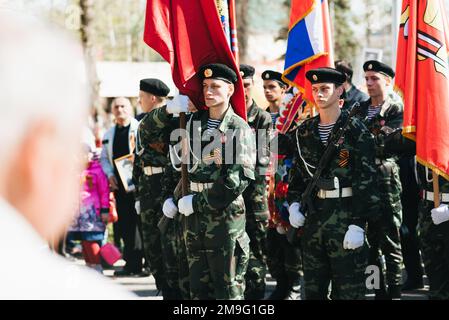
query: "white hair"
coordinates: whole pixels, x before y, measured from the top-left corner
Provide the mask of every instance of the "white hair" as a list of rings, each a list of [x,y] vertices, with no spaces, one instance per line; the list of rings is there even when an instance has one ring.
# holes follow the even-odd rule
[[[88,104],[87,78],[82,50],[81,46],[67,35],[29,17],[23,17],[23,13],[19,14],[13,12],[0,9],[0,108],[1,112],[0,121],[0,148],[2,154],[9,153],[36,121],[50,121],[58,126],[61,133],[77,130],[81,131],[81,124],[86,115]]]

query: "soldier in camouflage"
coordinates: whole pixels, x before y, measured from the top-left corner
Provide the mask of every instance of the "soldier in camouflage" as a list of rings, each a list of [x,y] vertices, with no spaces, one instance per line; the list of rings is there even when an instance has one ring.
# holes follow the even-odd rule
[[[171,298],[180,300],[181,299],[186,300],[190,299],[189,279],[189,274],[187,256],[184,238],[184,232],[182,216],[178,214],[176,203],[181,196],[180,179],[180,164],[181,158],[179,149],[175,149],[178,141],[170,141],[170,135],[163,135],[167,139],[166,143],[170,144],[169,160],[166,165],[160,181],[161,199],[163,199],[162,211],[167,220],[164,232],[161,231],[161,243],[164,261],[165,271],[168,286],[171,290]],[[145,120],[147,126],[152,128],[156,131],[170,133],[179,128],[179,118],[176,116],[172,116],[172,108],[182,108],[188,106],[188,110],[193,113],[197,111],[196,109],[186,96],[180,95],[171,100],[167,101],[167,105],[160,108],[156,108],[147,114]]]
[[[340,109],[343,103],[341,97],[344,92],[342,85],[346,78],[344,74],[332,68],[321,68],[307,72],[306,77],[312,83],[313,97],[320,111],[319,115],[303,122],[295,132],[297,148],[294,161],[294,166],[291,172],[288,195],[290,222],[293,227],[301,228],[302,234],[300,239],[303,256],[305,291],[305,299],[328,299],[329,284],[332,284],[332,299],[364,299],[366,290],[364,274],[367,263],[367,247],[365,243],[365,226],[370,215],[376,214],[379,200],[377,194],[374,146],[374,141],[368,130],[356,117],[352,117],[344,135],[338,142],[337,151],[324,168],[316,189],[311,200],[315,209],[314,215],[301,212],[301,203],[302,195],[311,179],[329,141],[348,119],[348,113]]]
[[[233,93],[237,77],[233,70],[223,64],[209,64],[200,68],[199,75],[202,80],[205,103],[208,109],[197,112],[192,116],[187,125],[192,162],[189,168],[190,194],[181,198],[178,202],[179,212],[184,216],[186,228],[185,237],[189,263],[191,299],[243,299],[245,288],[245,275],[249,258],[249,238],[245,231],[246,222],[244,201],[241,195],[254,178],[255,152],[255,144],[254,137],[245,121],[236,115],[229,104],[229,100]],[[211,135],[213,139],[209,143]]]
[[[172,199],[167,199],[164,204],[170,207],[165,210],[175,217],[177,209],[184,232],[183,237],[186,245],[189,270],[190,299],[243,299],[245,288],[245,275],[249,258],[249,238],[245,231],[246,217],[242,193],[254,178],[255,154],[255,143],[253,135],[245,121],[237,116],[229,105],[229,100],[232,95],[237,77],[233,70],[223,64],[211,64],[201,67],[199,75],[203,82],[203,92],[208,110],[199,111],[191,116],[187,125],[187,136],[189,143],[190,158],[188,163],[190,194],[179,199],[174,195]],[[188,111],[184,103],[171,103],[159,110],[155,110],[150,114],[163,129],[174,130],[170,124],[173,114]],[[178,141],[176,134],[170,141]],[[172,207],[177,202],[177,208]],[[228,155],[232,161],[228,162]]]
[[[359,117],[375,137],[375,144],[376,162],[378,183],[381,196],[381,213],[380,219],[373,219],[369,221],[367,237],[370,248],[369,259],[369,264],[379,266],[381,273],[381,287],[375,290],[375,299],[401,299],[401,275],[402,255],[399,229],[401,225],[402,215],[401,195],[402,189],[399,173],[398,158],[395,154],[390,154],[385,151],[385,140],[392,130],[402,127],[403,117],[403,106],[401,101],[394,100],[387,94],[387,90],[395,74],[393,70],[387,65],[378,61],[372,60],[364,63],[365,78],[370,99],[361,104]],[[387,290],[384,281],[379,249],[385,257]]]
[[[267,196],[266,174],[270,159],[269,146],[270,133],[272,126],[272,120],[269,113],[260,109],[252,98],[252,89],[254,85],[254,80],[253,78],[255,71],[251,65],[240,64],[240,72],[242,76],[245,94],[245,99],[247,111],[247,118],[248,124],[255,134],[258,154],[256,163],[255,180],[251,182],[243,194],[246,210],[246,231],[250,239],[250,257],[248,267],[245,278],[246,284],[245,299],[250,300],[259,300],[264,298],[266,285],[265,280],[267,271],[266,258],[266,242],[269,214]]]
[[[419,210],[420,214],[419,221],[419,229],[424,266],[428,277],[430,286],[429,299],[436,300],[449,300],[449,295],[449,206],[449,181],[439,175],[439,197],[441,204],[438,208],[434,209],[434,195],[432,171],[418,163],[417,169],[419,184],[422,194],[422,198],[419,205]]]
[[[295,300],[299,298],[301,269],[301,258],[299,248],[291,245],[287,240],[286,233],[289,224],[288,219],[288,208],[284,207],[286,192],[288,185],[288,173],[291,167],[291,150],[286,149],[280,150],[278,154],[273,153],[270,173],[269,194],[269,204],[270,216],[269,225],[267,233],[267,263],[270,274],[276,281],[276,287],[267,299],[274,300],[290,299]],[[263,85],[265,97],[269,104],[268,109],[271,115],[273,126],[276,124],[281,112],[282,104],[287,95],[285,92],[288,86],[282,79],[282,73],[270,70],[267,70],[262,73]],[[277,130],[273,130],[273,140],[278,134]]]
[[[142,109],[146,114],[140,122],[137,135],[136,157],[133,170],[133,179],[137,187],[136,194],[136,209],[141,215],[145,255],[149,260],[152,275],[155,279],[158,290],[162,291],[163,296],[168,299],[173,298],[167,283],[162,252],[160,231],[157,226],[158,222],[162,215],[161,179],[163,175],[164,169],[168,162],[167,156],[168,152],[169,131],[162,130],[152,125],[149,116],[149,112],[164,105],[169,89],[163,82],[157,79],[143,79],[140,83],[140,89],[139,98]]]

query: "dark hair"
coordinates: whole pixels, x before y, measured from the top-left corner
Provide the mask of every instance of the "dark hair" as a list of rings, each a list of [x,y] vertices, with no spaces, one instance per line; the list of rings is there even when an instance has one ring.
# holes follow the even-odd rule
[[[348,82],[352,84],[353,70],[351,63],[344,60],[338,60],[336,61],[335,62],[335,69],[345,74]]]

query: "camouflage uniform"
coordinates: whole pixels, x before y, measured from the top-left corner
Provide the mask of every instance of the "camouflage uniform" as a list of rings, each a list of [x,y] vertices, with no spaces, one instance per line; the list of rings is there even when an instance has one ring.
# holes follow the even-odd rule
[[[244,276],[247,268],[249,257],[249,238],[245,231],[245,208],[243,198],[241,194],[254,178],[254,165],[241,165],[243,159],[250,156],[245,151],[234,154],[234,159],[240,159],[237,164],[229,165],[223,164],[224,157],[220,159],[214,158],[217,163],[208,164],[203,161],[199,163],[191,160],[194,164],[189,167],[189,180],[198,183],[213,183],[213,187],[195,194],[193,203],[194,213],[187,217],[178,215],[175,219],[183,232],[179,257],[180,287],[185,297],[185,290],[190,287],[190,299],[242,299],[245,287]],[[190,145],[201,140],[201,133],[207,129],[208,111],[199,111],[192,116],[187,127],[190,131]],[[227,129],[250,129],[242,119],[235,115],[230,107],[218,129],[225,134]],[[172,130],[177,127],[170,124],[171,115],[167,114],[166,107],[151,112],[154,120],[162,127]],[[186,246],[189,271],[185,269],[186,264],[182,245]],[[200,132],[194,135],[195,126],[192,121],[200,121]],[[176,178],[171,178],[171,186],[163,189],[173,188]],[[207,142],[202,142],[200,147],[204,148]],[[255,141],[249,142],[255,147]],[[247,139],[253,136],[246,134]],[[178,200],[175,195],[174,202]]]
[[[243,299],[245,287],[245,275],[249,258],[249,238],[245,231],[245,207],[242,193],[254,178],[255,148],[255,142],[247,124],[229,107],[218,129],[221,136],[220,149],[214,149],[210,154],[204,156],[213,159],[213,163],[196,154],[189,168],[189,179],[191,183],[212,183],[211,187],[199,192],[194,191],[193,204],[194,213],[185,218],[185,237],[189,263],[191,299]],[[206,131],[209,115],[208,111],[199,111],[193,115],[188,123],[187,127],[191,149],[191,155],[195,153],[195,144],[201,141],[201,150],[209,143],[201,140],[202,134]],[[225,152],[229,148],[229,144],[234,145],[232,164],[225,164]],[[238,129],[239,140],[236,144],[235,137],[228,138],[228,130]]]
[[[151,113],[147,113],[141,121],[139,125],[137,137],[137,153],[133,171],[133,178],[137,187],[136,194],[136,201],[140,201],[142,226],[145,255],[149,258],[151,271],[155,279],[158,290],[162,290],[164,297],[170,298],[169,288],[167,286],[161,243],[161,235],[157,225],[162,215],[162,199],[161,184],[162,172],[149,175],[144,173],[145,167],[164,168],[167,164],[169,130],[162,130],[154,125]]]
[[[243,194],[246,210],[246,231],[250,239],[250,257],[248,267],[245,278],[246,284],[245,299],[254,300],[263,299],[265,294],[265,279],[267,271],[266,258],[266,242],[269,214],[267,196],[267,192],[266,173],[269,162],[269,144],[270,132],[272,125],[271,117],[269,113],[259,108],[254,101],[247,113],[248,124],[255,133],[258,152],[260,153],[257,158],[255,180],[251,182]],[[265,141],[258,141],[260,133],[264,134]]]
[[[162,235],[162,247],[167,284],[174,299],[182,299],[186,300],[190,299],[189,278],[189,273],[186,249],[183,233],[184,229],[181,215],[177,214],[174,219],[169,221],[167,229],[164,235]],[[179,127],[179,118],[173,116],[166,113],[166,106],[152,110],[149,114],[147,121],[149,126],[163,133],[167,143],[175,143],[170,140],[170,133]],[[168,160],[158,188],[162,189],[161,193],[162,205],[166,199],[173,198],[174,203],[177,203],[179,196],[174,193],[181,176],[179,171]]]
[[[182,216],[178,213],[173,219],[169,219],[168,227],[163,237],[164,241],[162,244],[163,249],[166,275],[168,286],[173,289],[174,297],[179,300],[186,300],[190,299],[190,291],[188,277],[189,274],[185,243],[183,237]],[[181,178],[180,172],[179,172],[173,168],[171,162],[167,166],[162,179],[161,178],[162,188],[162,199],[173,198],[174,203],[177,203],[179,197],[173,193]],[[178,118],[173,118],[178,124],[179,122]]]
[[[402,215],[401,195],[402,189],[399,173],[399,167],[397,163],[397,157],[391,154],[385,152],[385,135],[382,130],[386,127],[393,129],[400,128],[403,120],[402,105],[400,102],[394,102],[389,96],[381,107],[381,111],[370,120],[367,118],[368,109],[371,104],[371,99],[361,104],[359,116],[360,118],[375,137],[375,144],[376,162],[378,182],[381,199],[381,214],[380,219],[371,219],[368,224],[367,238],[370,247],[369,260],[369,265],[377,265],[382,270],[379,251],[380,249],[385,257],[386,267],[386,277],[389,288],[389,296],[386,295],[382,271],[381,286],[380,291],[376,291],[376,297],[380,298],[400,295],[401,273],[402,256],[399,229],[401,225]]]
[[[428,192],[433,192],[432,172],[418,163],[417,170],[420,188],[423,192],[423,199],[420,201],[419,208],[420,215],[419,220],[419,227],[421,247],[422,251],[425,270],[429,280],[430,290],[429,299],[445,300],[449,300],[449,220],[438,225],[434,224],[431,217],[431,210],[434,208],[433,195],[429,195]],[[441,200],[441,204],[449,204],[448,196],[449,192],[449,182],[441,177],[439,177],[439,192],[445,194],[446,199]]]
[[[357,118],[352,118],[346,133],[343,142],[338,148],[334,157],[323,171],[317,187],[323,190],[335,190],[335,178],[338,178],[340,188],[352,187],[352,197],[328,198],[319,198],[317,193],[312,199],[316,211],[315,215],[306,215],[305,224],[302,228],[303,233],[300,239],[303,257],[305,292],[305,299],[327,299],[329,285],[332,281],[332,299],[364,299],[365,289],[364,271],[367,265],[367,249],[365,245],[354,250],[344,250],[343,241],[349,225],[354,224],[364,229],[368,217],[376,213],[379,200],[377,194],[374,147],[374,142],[372,137],[365,127]],[[290,181],[288,195],[288,203],[301,202],[302,195],[313,173],[313,167],[317,166],[325,148],[320,138],[318,127],[320,118],[317,116],[304,122],[295,133],[300,153],[296,150],[293,168],[290,175]],[[344,110],[333,128],[333,133],[346,121],[348,114]]]

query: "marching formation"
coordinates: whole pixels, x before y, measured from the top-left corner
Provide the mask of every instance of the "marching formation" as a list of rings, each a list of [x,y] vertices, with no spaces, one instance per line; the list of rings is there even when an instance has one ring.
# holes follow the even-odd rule
[[[383,62],[372,60],[364,63],[367,96],[352,84],[352,66],[344,61],[336,61],[336,68],[319,68],[306,72],[318,113],[304,117],[302,108],[292,114],[291,107],[300,94],[294,95],[280,72],[267,70],[262,73],[264,91],[269,107],[263,111],[252,98],[255,69],[248,65],[239,65],[245,93],[247,121],[236,114],[230,102],[238,77],[231,67],[218,63],[203,65],[197,73],[204,98],[204,106],[194,106],[187,96],[178,96],[168,101],[169,88],[159,79],[143,79],[140,84],[140,101],[144,114],[138,125],[133,119],[123,138],[134,141],[127,151],[134,153],[133,181],[136,187],[135,193],[118,194],[122,187],[117,186],[117,206],[135,206],[137,220],[127,226],[141,231],[146,265],[165,299],[364,299],[368,290],[374,290],[376,299],[401,299],[401,291],[423,287],[423,277],[419,254],[421,248],[430,287],[430,299],[449,299],[448,260],[449,218],[447,182],[440,178],[441,206],[434,210],[430,169],[417,165],[414,159],[415,145],[401,135],[403,107],[402,100],[390,90],[395,71]],[[404,208],[410,208],[413,202],[419,214],[420,247],[410,239],[416,238],[417,223],[404,229],[402,222]],[[125,243],[125,274],[132,274],[143,267],[132,265],[135,239],[127,239]],[[101,163],[111,181],[114,174],[109,155],[104,150]],[[401,241],[408,248],[417,252],[419,261],[405,261]],[[265,280],[268,273],[276,280],[276,289],[266,298]],[[406,262],[407,281],[401,277],[404,262]],[[183,125],[178,116],[186,113],[187,123]],[[421,192],[407,192],[414,184]],[[289,127],[279,131],[279,123]],[[116,143],[108,149],[117,152]],[[112,141],[105,136],[105,146]]]

